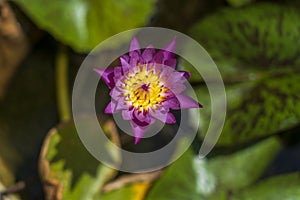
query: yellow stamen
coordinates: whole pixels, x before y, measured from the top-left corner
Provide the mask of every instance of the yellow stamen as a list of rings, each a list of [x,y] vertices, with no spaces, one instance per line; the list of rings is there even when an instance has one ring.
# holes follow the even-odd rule
[[[138,67],[136,74],[128,74],[124,80],[123,88],[126,92],[124,94],[126,102],[130,104],[140,111],[148,111],[149,108],[156,109],[166,98],[166,93],[169,89],[162,84],[162,80],[160,80],[160,72],[155,72],[154,67],[147,69],[147,65],[142,65]]]

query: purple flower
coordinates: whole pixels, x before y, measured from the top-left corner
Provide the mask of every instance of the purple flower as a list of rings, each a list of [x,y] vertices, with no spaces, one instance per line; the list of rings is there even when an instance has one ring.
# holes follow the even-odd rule
[[[182,93],[186,88],[184,84],[190,76],[190,72],[180,71],[175,71],[176,63],[176,59],[173,52],[175,49],[176,43],[175,39],[162,50],[156,51],[152,46],[148,46],[142,53],[137,38],[133,38],[131,42],[129,53],[120,57],[121,66],[103,69],[100,68],[94,69],[102,78],[110,89],[111,102],[107,106],[104,112],[107,114],[112,114],[120,111],[124,120],[129,120],[135,137],[135,144],[137,144],[140,140],[149,126],[154,123],[156,119],[168,124],[172,124],[176,123],[176,119],[170,111],[172,109],[177,110],[187,108],[198,108],[202,107],[199,103]]]

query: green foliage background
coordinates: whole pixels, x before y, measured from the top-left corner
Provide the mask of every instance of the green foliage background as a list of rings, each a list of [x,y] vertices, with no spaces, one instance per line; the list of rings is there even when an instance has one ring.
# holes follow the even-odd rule
[[[9,198],[24,199],[134,199],[156,200],[241,199],[300,199],[299,157],[300,98],[300,4],[296,1],[284,1],[224,0],[176,1],[164,0],[157,2],[153,0],[138,1],[134,0],[73,0],[69,1],[14,0],[9,3],[14,7],[15,14],[26,32],[28,24],[35,28],[29,29],[28,36],[33,31],[41,34],[36,43],[31,43],[31,51],[24,60],[8,87],[6,97],[0,100],[0,184],[0,192],[20,181],[28,183],[24,190],[17,191],[17,195]],[[116,182],[125,174],[109,168],[100,163],[90,155],[79,140],[72,119],[63,120],[58,108],[65,99],[70,106],[69,96],[77,70],[86,54],[100,42],[113,35],[125,30],[144,26],[161,26],[182,31],[200,43],[208,52],[216,63],[222,75],[226,88],[228,103],[227,117],[223,131],[214,150],[203,160],[197,159],[197,150],[201,144],[210,119],[210,96],[201,77],[192,66],[180,60],[177,68],[191,71],[191,82],[204,109],[201,110],[201,129],[191,148],[178,160],[166,168],[157,179],[132,182],[110,191],[102,190],[107,183]],[[61,83],[57,80],[61,71],[56,65],[61,53],[67,58],[64,64],[68,69]],[[66,99],[59,98],[57,90],[62,88],[60,84],[67,84]],[[111,137],[116,137],[116,130],[104,120],[107,134]],[[118,137],[122,145],[129,149],[136,148],[125,140],[120,130]],[[160,132],[162,141],[172,135],[172,129],[167,128]],[[110,98],[101,96],[100,111]],[[292,158],[280,169],[278,163],[286,158]],[[297,156],[289,157],[289,149],[298,152]],[[100,84],[101,91],[107,92],[107,88]],[[107,117],[99,111],[101,119]],[[186,23],[182,23],[179,19],[186,19]],[[34,181],[29,181],[32,177],[36,177]],[[62,51],[58,46],[64,46]]]

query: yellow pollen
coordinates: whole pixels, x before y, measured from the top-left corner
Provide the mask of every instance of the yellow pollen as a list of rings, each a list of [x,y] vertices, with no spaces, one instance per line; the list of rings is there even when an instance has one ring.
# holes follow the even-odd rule
[[[133,74],[128,73],[123,82],[123,88],[126,92],[124,94],[126,102],[131,105],[135,108],[142,112],[144,111],[148,111],[149,108],[155,109],[160,106],[162,102],[167,98],[166,93],[169,89],[163,85],[160,75],[161,72],[155,72],[153,67],[147,69],[146,65],[138,66],[137,73]]]

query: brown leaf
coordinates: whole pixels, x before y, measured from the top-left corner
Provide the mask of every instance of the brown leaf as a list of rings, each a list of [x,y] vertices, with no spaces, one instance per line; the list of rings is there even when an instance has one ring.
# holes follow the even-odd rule
[[[156,171],[147,173],[135,174],[128,175],[124,175],[116,180],[107,184],[102,188],[102,192],[108,192],[114,190],[119,189],[127,185],[128,185],[136,183],[151,183],[155,181],[162,173],[162,170],[158,170]]]
[[[44,141],[40,155],[39,164],[39,168],[40,176],[42,180],[44,187],[45,195],[45,199],[50,200],[60,200],[64,199],[64,184],[62,179],[58,173],[51,168],[51,162],[47,157],[50,148],[49,145],[51,145],[51,140],[55,134],[59,134],[60,129],[67,126],[71,124],[74,126],[73,121],[68,121],[70,122],[63,123],[57,126],[57,128],[52,128],[47,135]],[[112,142],[118,146],[120,146],[120,143],[117,129],[114,123],[111,119],[106,119],[103,125],[105,133],[109,134],[107,135],[112,141]],[[79,140],[78,136],[73,136],[78,139],[70,138],[70,135],[67,135],[68,137],[60,139],[66,143],[66,139],[72,141],[71,143],[80,144],[82,145]],[[60,155],[62,159],[68,160],[68,154],[64,154],[59,147],[56,149]],[[109,180],[115,176],[116,172],[117,171],[113,170],[108,174],[102,176],[107,176],[107,180]],[[79,177],[76,178],[77,174],[82,174],[81,170],[73,173],[73,180],[75,184]],[[66,161],[65,165],[68,165],[68,161]],[[69,168],[73,165],[69,163]],[[88,168],[86,165],[82,168]],[[76,130],[72,133],[76,134]],[[95,161],[91,161],[90,164]],[[79,147],[78,145],[74,147]],[[99,164],[97,160],[97,165]],[[71,156],[74,157],[74,155]],[[86,153],[88,152],[83,152]],[[71,169],[74,170],[76,169]]]

